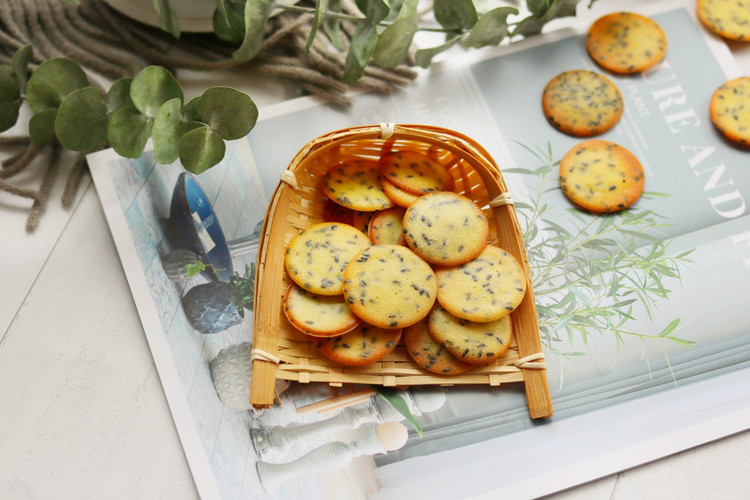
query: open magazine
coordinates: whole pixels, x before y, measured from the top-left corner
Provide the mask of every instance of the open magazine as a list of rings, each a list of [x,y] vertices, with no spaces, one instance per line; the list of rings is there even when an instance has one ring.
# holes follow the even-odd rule
[[[546,35],[438,64],[409,87],[390,96],[358,95],[353,108],[342,110],[305,97],[262,110],[260,122],[247,138],[231,143],[223,163],[198,176],[187,175],[179,164],[156,165],[150,152],[138,160],[125,160],[108,150],[89,156],[89,162],[198,490],[203,498],[332,498],[337,496],[383,498],[459,498],[501,492],[529,497],[550,493],[742,430],[750,427],[750,319],[745,309],[750,290],[750,174],[747,149],[726,142],[708,119],[708,101],[719,84],[740,75],[726,47],[695,21],[693,1],[656,4],[646,13],[659,23],[670,42],[665,60],[644,74],[624,77],[608,75],[624,94],[625,112],[619,124],[600,137],[628,147],[640,160],[646,173],[646,192],[634,206],[616,215],[594,216],[575,209],[562,194],[557,181],[557,162],[579,140],[553,130],[541,112],[541,93],[550,78],[571,68],[598,70],[585,52],[583,28]],[[200,333],[191,320],[185,298],[193,288],[252,272],[268,198],[293,155],[309,141],[334,129],[384,122],[433,124],[456,130],[480,142],[496,159],[515,201],[530,259],[555,415],[542,422],[529,420],[523,387],[452,387],[402,391],[422,429],[410,427],[405,447],[382,455],[354,457],[349,465],[328,470],[320,459],[317,474],[302,466],[288,468],[263,485],[256,463],[288,464],[332,441],[355,442],[381,421],[403,419],[377,396],[367,397],[347,412],[304,410],[355,388],[332,389],[321,383],[278,386],[280,404],[261,412],[231,406],[220,398],[210,369],[219,355],[253,343],[250,311],[215,333]],[[170,279],[168,254],[186,246],[207,255],[213,266],[186,280]],[[183,240],[188,227],[192,241]]]

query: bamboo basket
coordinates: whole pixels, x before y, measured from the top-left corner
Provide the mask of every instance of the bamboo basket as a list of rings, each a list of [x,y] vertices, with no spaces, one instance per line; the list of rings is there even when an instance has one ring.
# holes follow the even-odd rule
[[[516,214],[500,170],[487,151],[470,138],[453,131],[433,126],[381,124],[334,131],[310,141],[292,160],[274,193],[267,212],[259,247],[255,281],[254,344],[250,402],[256,408],[270,407],[275,399],[274,384],[278,378],[303,383],[324,382],[334,386],[351,383],[393,386],[474,384],[495,387],[507,383],[524,383],[530,418],[545,418],[552,415],[552,404],[543,359],[536,306],[527,256]],[[321,185],[322,176],[333,165],[353,159],[379,159],[383,153],[405,150],[419,152],[439,161],[448,167],[455,180],[455,191],[473,199],[486,215],[490,225],[488,241],[509,251],[525,268],[527,279],[527,292],[523,301],[511,315],[515,339],[506,355],[487,365],[481,365],[461,375],[443,376],[424,371],[414,363],[402,344],[380,361],[364,367],[347,367],[339,365],[318,354],[312,339],[291,326],[282,312],[282,296],[290,281],[284,268],[284,251],[289,241],[302,230],[322,220],[322,210],[326,198]]]

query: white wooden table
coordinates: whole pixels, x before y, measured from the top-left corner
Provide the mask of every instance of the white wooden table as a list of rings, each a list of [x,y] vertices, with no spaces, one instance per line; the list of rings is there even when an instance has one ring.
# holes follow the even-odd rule
[[[130,292],[94,186],[87,179],[72,209],[66,211],[59,205],[63,182],[58,182],[36,232],[25,233],[26,202],[0,192],[0,494],[1,499],[100,498],[197,498],[196,492]],[[745,432],[558,494],[555,498],[747,498],[750,487],[749,464],[750,432]],[[260,106],[288,98],[290,93],[274,83],[248,81],[240,75],[229,75],[235,79],[222,83],[248,91]],[[188,92],[196,95],[207,85],[206,76],[181,75]],[[746,74],[750,74],[750,44],[731,46]]]

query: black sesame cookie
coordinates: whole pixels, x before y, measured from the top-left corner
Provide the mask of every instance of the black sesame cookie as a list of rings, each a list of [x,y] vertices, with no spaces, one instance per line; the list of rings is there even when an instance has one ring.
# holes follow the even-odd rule
[[[338,222],[353,225],[353,217],[354,211],[336,203],[330,199],[326,199],[323,205],[323,210],[322,217],[324,222]]]
[[[342,295],[331,295],[327,296],[310,293],[295,284],[290,284],[283,298],[282,307],[286,317],[294,327],[306,334],[319,337],[330,337],[340,335],[349,331],[356,327],[362,321],[351,311]]]
[[[423,196],[408,208],[404,217],[404,235],[406,242],[415,253],[430,263],[444,266],[457,265],[471,260],[477,256],[485,246],[489,229],[488,222],[485,216],[472,200],[464,196],[451,192],[436,192]]]
[[[436,271],[438,283],[438,303],[454,316],[474,322],[488,322],[497,320],[511,313],[521,302],[526,292],[526,279],[524,271],[519,262],[505,250],[492,245],[487,245],[477,258],[460,266],[443,268]]]
[[[712,31],[721,36],[732,40],[741,41],[750,41],[750,1],[746,0],[697,0],[697,14],[702,23]]]
[[[384,192],[380,181],[380,170],[377,162],[359,160],[348,163],[338,165],[331,168],[327,171],[323,179],[324,192],[330,199],[343,206],[354,210],[365,211],[373,211],[389,208],[395,204]]]
[[[423,194],[435,191],[451,191],[454,187],[454,180],[447,168],[440,163],[425,155],[409,151],[388,153],[381,158],[380,163],[383,177],[405,191],[416,194]]]
[[[568,151],[561,161],[559,169],[560,183],[564,194],[575,204],[591,212],[603,213],[619,211],[629,206],[639,198],[644,188],[645,178],[643,169],[637,158],[625,148],[612,142],[601,140],[589,140],[578,144]]]
[[[420,195],[411,193],[400,188],[385,178],[381,177],[381,184],[386,195],[397,205],[407,208],[418,199]]]
[[[369,224],[368,235],[373,244],[380,244],[405,245],[403,234],[403,218],[406,210],[398,205],[382,211],[375,212]]]
[[[550,123],[561,131],[575,136],[586,137],[601,134],[612,128],[619,120],[623,112],[624,105],[621,93],[615,84],[605,76],[586,70],[571,70],[559,74],[550,80],[543,91],[542,98],[543,112]]]
[[[369,239],[364,234],[353,227],[342,223],[324,222],[309,227],[292,239],[287,247],[285,255],[285,267],[292,280],[305,290],[322,295],[335,295],[343,293],[342,282],[342,276],[344,269],[351,259],[362,250],[371,246]]]
[[[718,87],[711,99],[709,107],[711,120],[718,129],[730,140],[746,145],[750,144],[750,77],[740,77],[725,83]],[[750,3],[747,8],[750,9]]]
[[[417,365],[424,369],[433,373],[444,375],[455,375],[463,373],[475,366],[459,360],[455,357],[444,347],[433,339],[428,332],[427,318],[417,323],[404,329],[403,332],[403,339],[407,352]]]
[[[428,319],[428,330],[431,337],[437,342],[442,345],[458,360],[472,364],[486,364],[504,355],[510,346],[512,333],[512,323],[509,316],[491,322],[474,322],[459,318],[451,314],[443,308],[438,305],[431,312]]]
[[[352,215],[352,226],[367,235],[369,231],[369,224],[375,212],[369,211],[354,211]]]
[[[402,328],[415,323],[427,316],[436,299],[437,287],[435,275],[430,266],[406,247],[395,245],[375,245],[363,251],[353,258],[344,271],[343,276],[343,290],[347,302],[355,314],[368,323],[383,328]]]
[[[591,58],[602,67],[615,73],[626,74],[638,73],[647,70],[662,60],[666,53],[667,44],[666,35],[658,24],[651,19],[634,13],[624,12],[618,12],[603,16],[595,21],[589,29],[586,38],[586,48]]]
[[[394,350],[398,343],[402,334],[402,329],[385,329],[362,323],[353,330],[340,336],[320,340],[315,344],[320,353],[327,358],[342,365],[351,366],[360,366],[375,363]]]

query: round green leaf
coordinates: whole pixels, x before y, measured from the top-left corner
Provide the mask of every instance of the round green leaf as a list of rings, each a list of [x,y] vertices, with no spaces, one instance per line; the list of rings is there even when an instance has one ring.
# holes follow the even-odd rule
[[[435,18],[440,24],[444,28],[448,30],[467,30],[472,28],[477,21],[477,12],[472,0],[434,0],[433,5],[433,10]]]
[[[3,63],[0,67],[0,101],[14,101],[20,98],[20,93],[17,79],[16,78],[15,72],[12,66]]]
[[[182,117],[181,110],[182,106],[179,99],[173,99],[168,101],[161,107],[154,120],[152,132],[155,160],[159,163],[166,164],[174,162],[178,157],[178,143],[182,133]]]
[[[29,104],[33,110],[37,112],[47,109],[58,108],[63,100],[74,91],[79,90],[88,86],[88,78],[79,65],[71,60],[64,58],[56,58],[45,61],[34,71],[27,85],[26,92]]]
[[[27,77],[28,65],[33,56],[33,50],[31,45],[26,45],[17,50],[15,54],[13,55],[11,63],[14,69],[18,83],[19,91],[24,92],[27,81]]]
[[[17,122],[22,101],[18,99],[13,101],[0,101],[0,132],[5,131],[14,126]]]
[[[58,110],[54,109],[48,109],[37,113],[32,116],[28,124],[30,137],[35,143],[42,144],[50,142],[56,139],[55,128],[55,122]]]
[[[185,169],[195,174],[199,174],[210,168],[218,163],[223,159],[225,152],[225,145],[223,140],[207,126],[204,125],[189,132],[183,135],[179,142],[179,157]]]
[[[219,136],[226,140],[235,140],[245,136],[253,129],[258,117],[258,109],[250,97],[243,93],[227,87],[213,87],[206,90],[201,96],[197,104],[198,112],[203,121],[209,125]]]
[[[195,97],[186,104],[183,108],[182,113],[185,119],[191,121],[201,121],[200,115],[198,111],[198,102],[200,99],[200,97]]]
[[[177,98],[183,101],[183,92],[179,83],[169,71],[162,67],[156,66],[150,66],[141,71],[132,81],[130,89],[130,96],[135,107],[143,114],[150,118],[154,118],[163,104],[172,99]]]
[[[245,34],[244,3],[238,2],[219,2],[225,9],[225,15],[219,7],[214,11],[213,22],[214,32],[218,38],[228,42],[239,43],[243,41]]]
[[[140,112],[133,106],[127,106],[114,113],[111,118],[108,129],[108,139],[114,150],[121,156],[129,158],[139,158],[142,154],[145,148],[146,143],[151,134],[152,128],[153,120]]]
[[[76,151],[85,151],[101,145],[106,139],[107,120],[108,120],[105,97],[97,88],[87,87],[70,93],[60,104],[55,121],[55,134],[64,148]]]
[[[107,104],[108,112],[112,113],[127,106],[134,105],[130,97],[130,89],[132,81],[132,78],[124,78],[116,81],[113,84],[110,88],[107,94]]]

